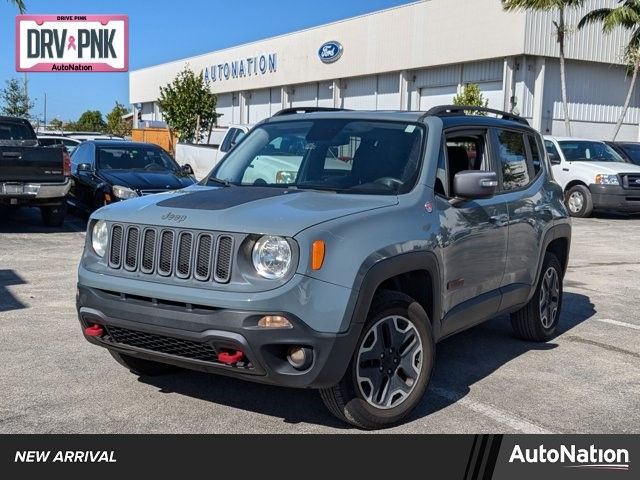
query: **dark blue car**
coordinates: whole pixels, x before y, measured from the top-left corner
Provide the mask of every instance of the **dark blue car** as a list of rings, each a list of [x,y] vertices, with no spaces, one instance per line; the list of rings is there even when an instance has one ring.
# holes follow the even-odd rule
[[[196,181],[190,166],[180,167],[170,155],[156,144],[122,141],[104,140],[102,141],[87,141],[78,146],[73,154],[71,167],[73,183],[68,198],[69,205],[81,211],[91,212],[103,206],[114,202],[151,194],[180,189],[192,185]]]

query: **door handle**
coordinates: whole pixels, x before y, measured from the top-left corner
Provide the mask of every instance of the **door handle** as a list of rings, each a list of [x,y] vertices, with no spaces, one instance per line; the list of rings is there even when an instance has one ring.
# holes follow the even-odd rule
[[[490,221],[498,226],[504,226],[507,224],[508,220],[508,215],[504,214],[500,215],[490,216]]]
[[[534,211],[537,213],[544,212],[551,212],[551,208],[549,204],[539,204],[534,207]]]
[[[563,168],[562,170],[566,172],[569,172],[570,171],[569,168]]]

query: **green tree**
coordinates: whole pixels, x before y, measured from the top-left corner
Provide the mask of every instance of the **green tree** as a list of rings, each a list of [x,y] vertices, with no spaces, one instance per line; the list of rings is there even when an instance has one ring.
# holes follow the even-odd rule
[[[105,131],[109,134],[124,137],[131,134],[131,124],[123,119],[122,116],[129,113],[128,109],[122,104],[116,101],[115,107],[111,111],[106,118],[107,122]]]
[[[488,99],[486,99],[482,93],[478,84],[470,83],[466,83],[462,91],[453,98],[453,104],[465,106],[470,105],[482,107],[488,107]],[[469,113],[475,113],[479,115],[486,115],[486,112],[476,111],[469,111]]]
[[[611,8],[602,8],[594,10],[586,14],[579,22],[578,27],[580,29],[589,24],[598,23],[602,23],[602,30],[604,34],[609,34],[615,29],[619,27],[627,30],[631,30],[631,36],[629,41],[624,50],[624,58],[631,76],[631,80],[623,108],[623,110],[616,124],[613,134],[612,140],[616,139],[629,107],[633,94],[640,66],[640,0],[620,0],[618,6]]]
[[[0,93],[0,99],[2,102],[1,112],[6,115],[24,118],[30,118],[30,112],[34,105],[30,100],[24,88],[20,81],[14,78],[6,81],[6,86]]]
[[[26,6],[24,0],[9,0],[10,4],[11,3],[19,9],[20,14],[24,14],[26,10]]]
[[[63,121],[58,118],[54,118],[49,122],[49,126],[54,130],[62,130],[63,128]]]
[[[197,75],[187,67],[178,74],[171,84],[160,88],[159,104],[162,114],[170,129],[176,133],[181,142],[198,142],[208,130],[211,124],[215,121],[216,115],[215,109],[217,100],[216,95],[210,92],[201,75]]]
[[[585,0],[501,0],[504,9],[508,11],[523,11],[527,10],[536,11],[553,11],[558,13],[558,20],[553,21],[556,34],[556,40],[559,46],[560,73],[563,108],[565,127],[567,136],[571,136],[571,125],[569,117],[566,82],[565,57],[565,43],[566,37],[569,31],[565,21],[566,13],[568,9],[582,6]]]
[[[83,131],[99,132],[103,132],[106,128],[106,124],[102,116],[101,112],[97,110],[92,111],[87,109],[80,117],[77,122],[74,123],[74,130]]]

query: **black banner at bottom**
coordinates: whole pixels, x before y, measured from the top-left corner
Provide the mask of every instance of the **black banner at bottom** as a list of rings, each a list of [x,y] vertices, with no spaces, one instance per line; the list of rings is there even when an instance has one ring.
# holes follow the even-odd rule
[[[565,479],[638,478],[639,467],[634,464],[640,451],[640,436],[622,435],[432,435],[403,436],[380,435],[304,436],[272,435],[222,436],[154,435],[0,435],[0,471],[5,479],[62,474],[67,478],[94,476],[119,476],[129,479],[134,473],[162,478],[197,474],[238,479],[252,475],[262,478],[322,477],[343,478],[357,473],[358,479],[415,477],[464,480],[561,478]]]

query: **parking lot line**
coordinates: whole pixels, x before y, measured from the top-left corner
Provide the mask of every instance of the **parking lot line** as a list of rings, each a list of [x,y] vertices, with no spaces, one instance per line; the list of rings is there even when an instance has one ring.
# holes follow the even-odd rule
[[[475,412],[485,416],[503,425],[523,433],[534,434],[552,434],[553,432],[535,424],[490,405],[482,403],[461,395],[449,390],[441,388],[433,388],[428,390],[448,400],[464,406]]]
[[[613,325],[629,328],[636,330],[640,330],[640,325],[637,325],[625,322],[604,318],[605,319],[596,318],[595,321],[598,321],[603,323],[607,323]]]

